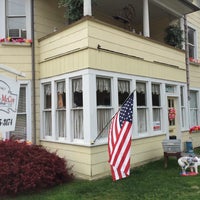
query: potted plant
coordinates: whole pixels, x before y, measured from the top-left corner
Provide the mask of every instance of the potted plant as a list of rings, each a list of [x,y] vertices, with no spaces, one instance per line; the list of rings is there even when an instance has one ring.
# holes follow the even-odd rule
[[[183,38],[183,30],[181,30],[180,26],[176,25],[171,25],[167,27],[166,32],[165,42],[170,45],[180,49],[182,49],[183,46],[182,43],[184,41]]]

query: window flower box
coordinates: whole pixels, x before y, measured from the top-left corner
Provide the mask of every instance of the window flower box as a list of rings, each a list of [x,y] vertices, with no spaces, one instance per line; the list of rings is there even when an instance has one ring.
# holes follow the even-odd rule
[[[190,128],[189,132],[191,135],[191,133],[200,131],[200,126],[194,126]]]
[[[20,43],[26,44],[24,43],[28,44],[31,44],[32,42],[32,40],[31,39],[19,38],[13,38],[9,37],[7,38],[1,38],[0,40],[0,44],[22,44]]]
[[[200,64],[200,60],[198,59],[196,59],[192,57],[189,58],[190,62],[197,64]]]

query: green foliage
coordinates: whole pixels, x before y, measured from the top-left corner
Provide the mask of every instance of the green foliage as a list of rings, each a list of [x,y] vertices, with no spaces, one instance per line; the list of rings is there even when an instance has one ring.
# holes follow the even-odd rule
[[[181,30],[181,28],[179,26],[175,25],[170,25],[172,26],[168,26],[166,30],[167,36],[166,34],[165,41],[166,43],[177,48],[182,49],[183,46],[182,45],[183,40],[184,42],[183,37],[183,30]]]
[[[58,0],[58,6],[60,7],[64,7],[65,9],[65,13],[64,17],[69,20],[69,23],[72,23],[82,18],[83,16],[83,0]],[[91,0],[92,4],[92,5],[96,5],[96,0]]]
[[[66,8],[65,13],[65,18],[69,20],[69,23],[71,23],[78,20],[82,18],[83,14],[83,0],[59,0],[58,3],[59,7],[64,7]]]
[[[178,164],[176,159],[170,156],[168,163],[168,167],[166,170],[164,167],[164,160],[162,159],[158,161],[150,163],[140,167],[135,168],[131,171],[131,175],[127,178],[116,182],[113,182],[111,177],[107,177],[103,179],[92,181],[77,180],[69,184],[59,186],[53,189],[50,189],[36,194],[22,195],[15,198],[15,200],[59,200],[78,200],[89,200],[87,199],[100,200],[104,199],[107,200],[127,200],[131,199],[138,200],[159,200],[164,199],[171,200],[175,199],[178,200],[199,199],[200,187],[200,175],[187,177],[180,176],[181,169]],[[9,197],[4,200],[11,200]]]

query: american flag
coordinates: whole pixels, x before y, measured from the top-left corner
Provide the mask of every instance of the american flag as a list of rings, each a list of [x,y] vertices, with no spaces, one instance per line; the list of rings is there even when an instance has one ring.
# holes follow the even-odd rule
[[[114,181],[124,178],[130,175],[130,162],[131,140],[132,121],[133,115],[133,96],[134,96],[133,92],[132,92],[119,111],[117,112],[112,120],[109,132],[108,139],[108,145],[109,161],[111,169],[112,177]]]

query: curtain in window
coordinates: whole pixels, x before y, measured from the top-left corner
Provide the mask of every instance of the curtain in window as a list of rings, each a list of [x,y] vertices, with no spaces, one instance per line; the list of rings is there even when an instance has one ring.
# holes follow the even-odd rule
[[[97,112],[97,123],[98,133],[96,134],[99,134],[103,129],[105,130],[103,131],[101,135],[104,137],[107,137],[108,136],[109,126],[106,127],[104,126],[106,126],[106,124],[110,121],[111,117],[111,110],[109,109],[98,109]],[[103,128],[105,127],[106,128],[105,129]]]
[[[121,106],[127,98],[129,96],[130,90],[130,85],[129,81],[125,81],[119,80],[118,83],[118,92],[119,106]]]
[[[83,105],[82,89],[82,79],[75,79],[72,81],[72,85],[73,99],[73,107],[82,107]]]
[[[66,129],[66,109],[65,111],[66,100],[65,83],[63,80],[62,82],[58,82],[57,85],[57,109],[58,107],[57,112],[57,124],[56,122],[57,130],[56,128],[58,137],[65,137]]]
[[[49,84],[50,85],[45,85],[44,88],[44,98],[45,96],[44,103],[44,107],[45,109],[50,108],[51,108],[51,85]]]
[[[66,101],[66,97],[65,86],[65,82],[61,82],[57,83],[57,96],[58,100],[57,98],[58,108],[62,108],[65,107]]]
[[[83,128],[83,111],[82,109],[80,110],[73,110],[73,123],[74,135],[74,139],[84,139]]]
[[[137,100],[137,105],[140,106],[146,106],[146,84],[144,83],[136,83]]]
[[[197,99],[197,92],[193,91],[190,91],[190,99],[191,97],[190,102],[190,118],[191,126],[199,125],[198,124],[198,114]]]
[[[110,99],[110,79],[102,78],[97,78],[96,82],[97,92],[97,105],[105,106],[109,106],[111,102]]]
[[[82,109],[83,104],[83,100],[82,85],[82,79],[80,78],[76,79],[74,79],[72,80],[72,84],[73,102],[73,108],[75,108],[76,109],[72,109],[73,123],[74,139],[84,139],[83,126],[83,107]]]
[[[65,135],[66,131],[66,110],[57,110],[57,127],[58,137],[65,137],[66,133]]]
[[[45,136],[52,136],[52,122],[51,124],[52,120],[51,116],[52,118],[51,111],[45,111],[44,114],[44,132]]]
[[[146,113],[146,109],[137,109],[138,121],[138,132],[141,133],[147,132],[147,128]]]
[[[52,135],[52,131],[51,124],[52,126],[51,111],[51,85],[49,84],[45,85],[44,84],[44,118],[43,117],[44,121],[44,132],[45,136],[50,136]],[[49,109],[47,110],[45,110],[45,109]]]

